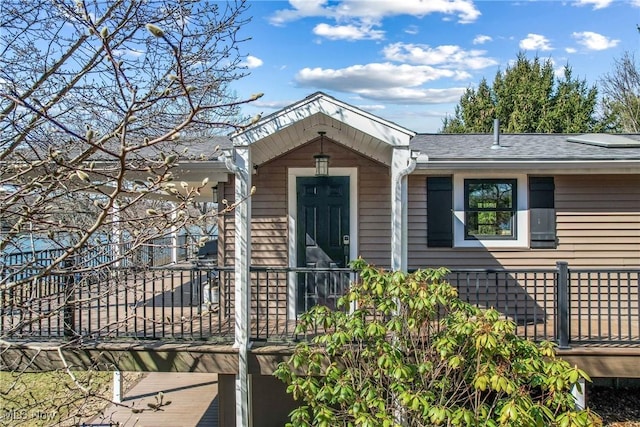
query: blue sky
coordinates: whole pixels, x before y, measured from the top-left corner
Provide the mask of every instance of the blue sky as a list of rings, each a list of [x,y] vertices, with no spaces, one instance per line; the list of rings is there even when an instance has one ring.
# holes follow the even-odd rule
[[[452,115],[460,96],[466,88],[475,86],[484,76],[491,84],[497,71],[505,69],[521,50],[530,58],[551,59],[559,72],[568,63],[576,76],[594,86],[625,52],[636,53],[640,47],[640,0],[511,1],[433,0],[311,0],[267,1],[253,0],[248,13],[254,18],[243,30],[243,35],[253,38],[241,47],[248,56],[246,63],[250,76],[235,83],[233,89],[241,96],[264,91],[264,97],[242,111],[248,115],[269,114],[317,91],[321,91],[414,131],[424,133],[439,131],[444,115]]]

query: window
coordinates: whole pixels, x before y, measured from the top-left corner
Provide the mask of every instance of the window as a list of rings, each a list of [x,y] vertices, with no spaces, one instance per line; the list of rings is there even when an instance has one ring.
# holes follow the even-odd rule
[[[513,179],[464,179],[464,236],[465,240],[490,239],[516,239],[517,191],[517,181]]]
[[[445,176],[427,176],[427,246],[431,248],[556,248],[558,243],[556,235],[555,188],[553,177],[538,177],[512,173],[489,176],[480,176],[476,174],[460,174]]]

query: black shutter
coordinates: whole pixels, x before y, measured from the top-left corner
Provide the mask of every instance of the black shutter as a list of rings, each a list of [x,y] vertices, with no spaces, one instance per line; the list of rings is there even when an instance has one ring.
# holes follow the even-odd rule
[[[427,247],[453,247],[453,186],[452,177],[447,176],[445,177],[427,177]]]
[[[530,248],[557,248],[556,221],[554,197],[554,177],[529,177],[529,200],[530,222]]]

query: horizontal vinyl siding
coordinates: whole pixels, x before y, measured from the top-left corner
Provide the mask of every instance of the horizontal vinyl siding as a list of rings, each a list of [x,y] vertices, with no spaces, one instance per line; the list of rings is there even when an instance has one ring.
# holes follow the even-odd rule
[[[564,176],[556,178],[556,202],[559,248],[574,251],[572,266],[617,266],[640,267],[640,174],[630,176],[616,175]]]
[[[500,268],[553,267],[557,261],[567,261],[571,267],[640,267],[640,175],[601,175],[555,176],[555,204],[557,225],[558,249],[502,249],[426,248],[426,177],[413,175],[410,179],[409,228],[409,268],[444,266],[455,268]]]
[[[286,266],[288,257],[287,220],[286,169],[272,164],[260,169],[259,173],[252,176],[252,183],[256,190],[251,199],[252,209],[252,259],[251,264],[257,266]],[[233,214],[226,217],[226,225],[225,229],[226,241],[225,249],[228,255],[226,259],[227,265],[233,265],[235,255],[234,239],[234,218]]]
[[[357,253],[368,263],[383,267],[388,267],[390,263],[391,224],[390,207],[390,176],[388,168],[372,162],[360,166],[359,173],[359,243],[360,249]]]
[[[314,167],[313,156],[320,151],[319,143],[313,142],[302,146],[258,168],[251,181],[257,190],[252,197],[252,265],[261,266],[287,266],[289,249],[288,232],[287,180],[289,167]],[[359,247],[358,254],[369,262],[384,266],[389,264],[390,254],[390,203],[389,168],[360,155],[339,145],[325,141],[323,151],[331,157],[329,167],[358,167]],[[225,265],[234,265],[234,214],[232,212],[224,216],[222,229],[224,246],[223,258]],[[233,180],[225,185],[223,196],[231,203],[233,199]],[[351,224],[351,234],[354,235],[354,224]]]

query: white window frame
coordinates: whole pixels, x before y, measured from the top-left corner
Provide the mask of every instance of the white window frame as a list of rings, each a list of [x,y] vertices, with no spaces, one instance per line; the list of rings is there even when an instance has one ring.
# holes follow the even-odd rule
[[[456,174],[453,178],[453,196],[454,224],[453,228],[454,238],[454,247],[469,248],[477,248],[483,247],[492,248],[528,248],[529,242],[529,223],[527,178],[527,174],[493,174],[489,175],[469,174]],[[464,179],[516,179],[517,208],[514,221],[516,234],[515,239],[465,239],[465,205],[464,203],[465,193]]]

